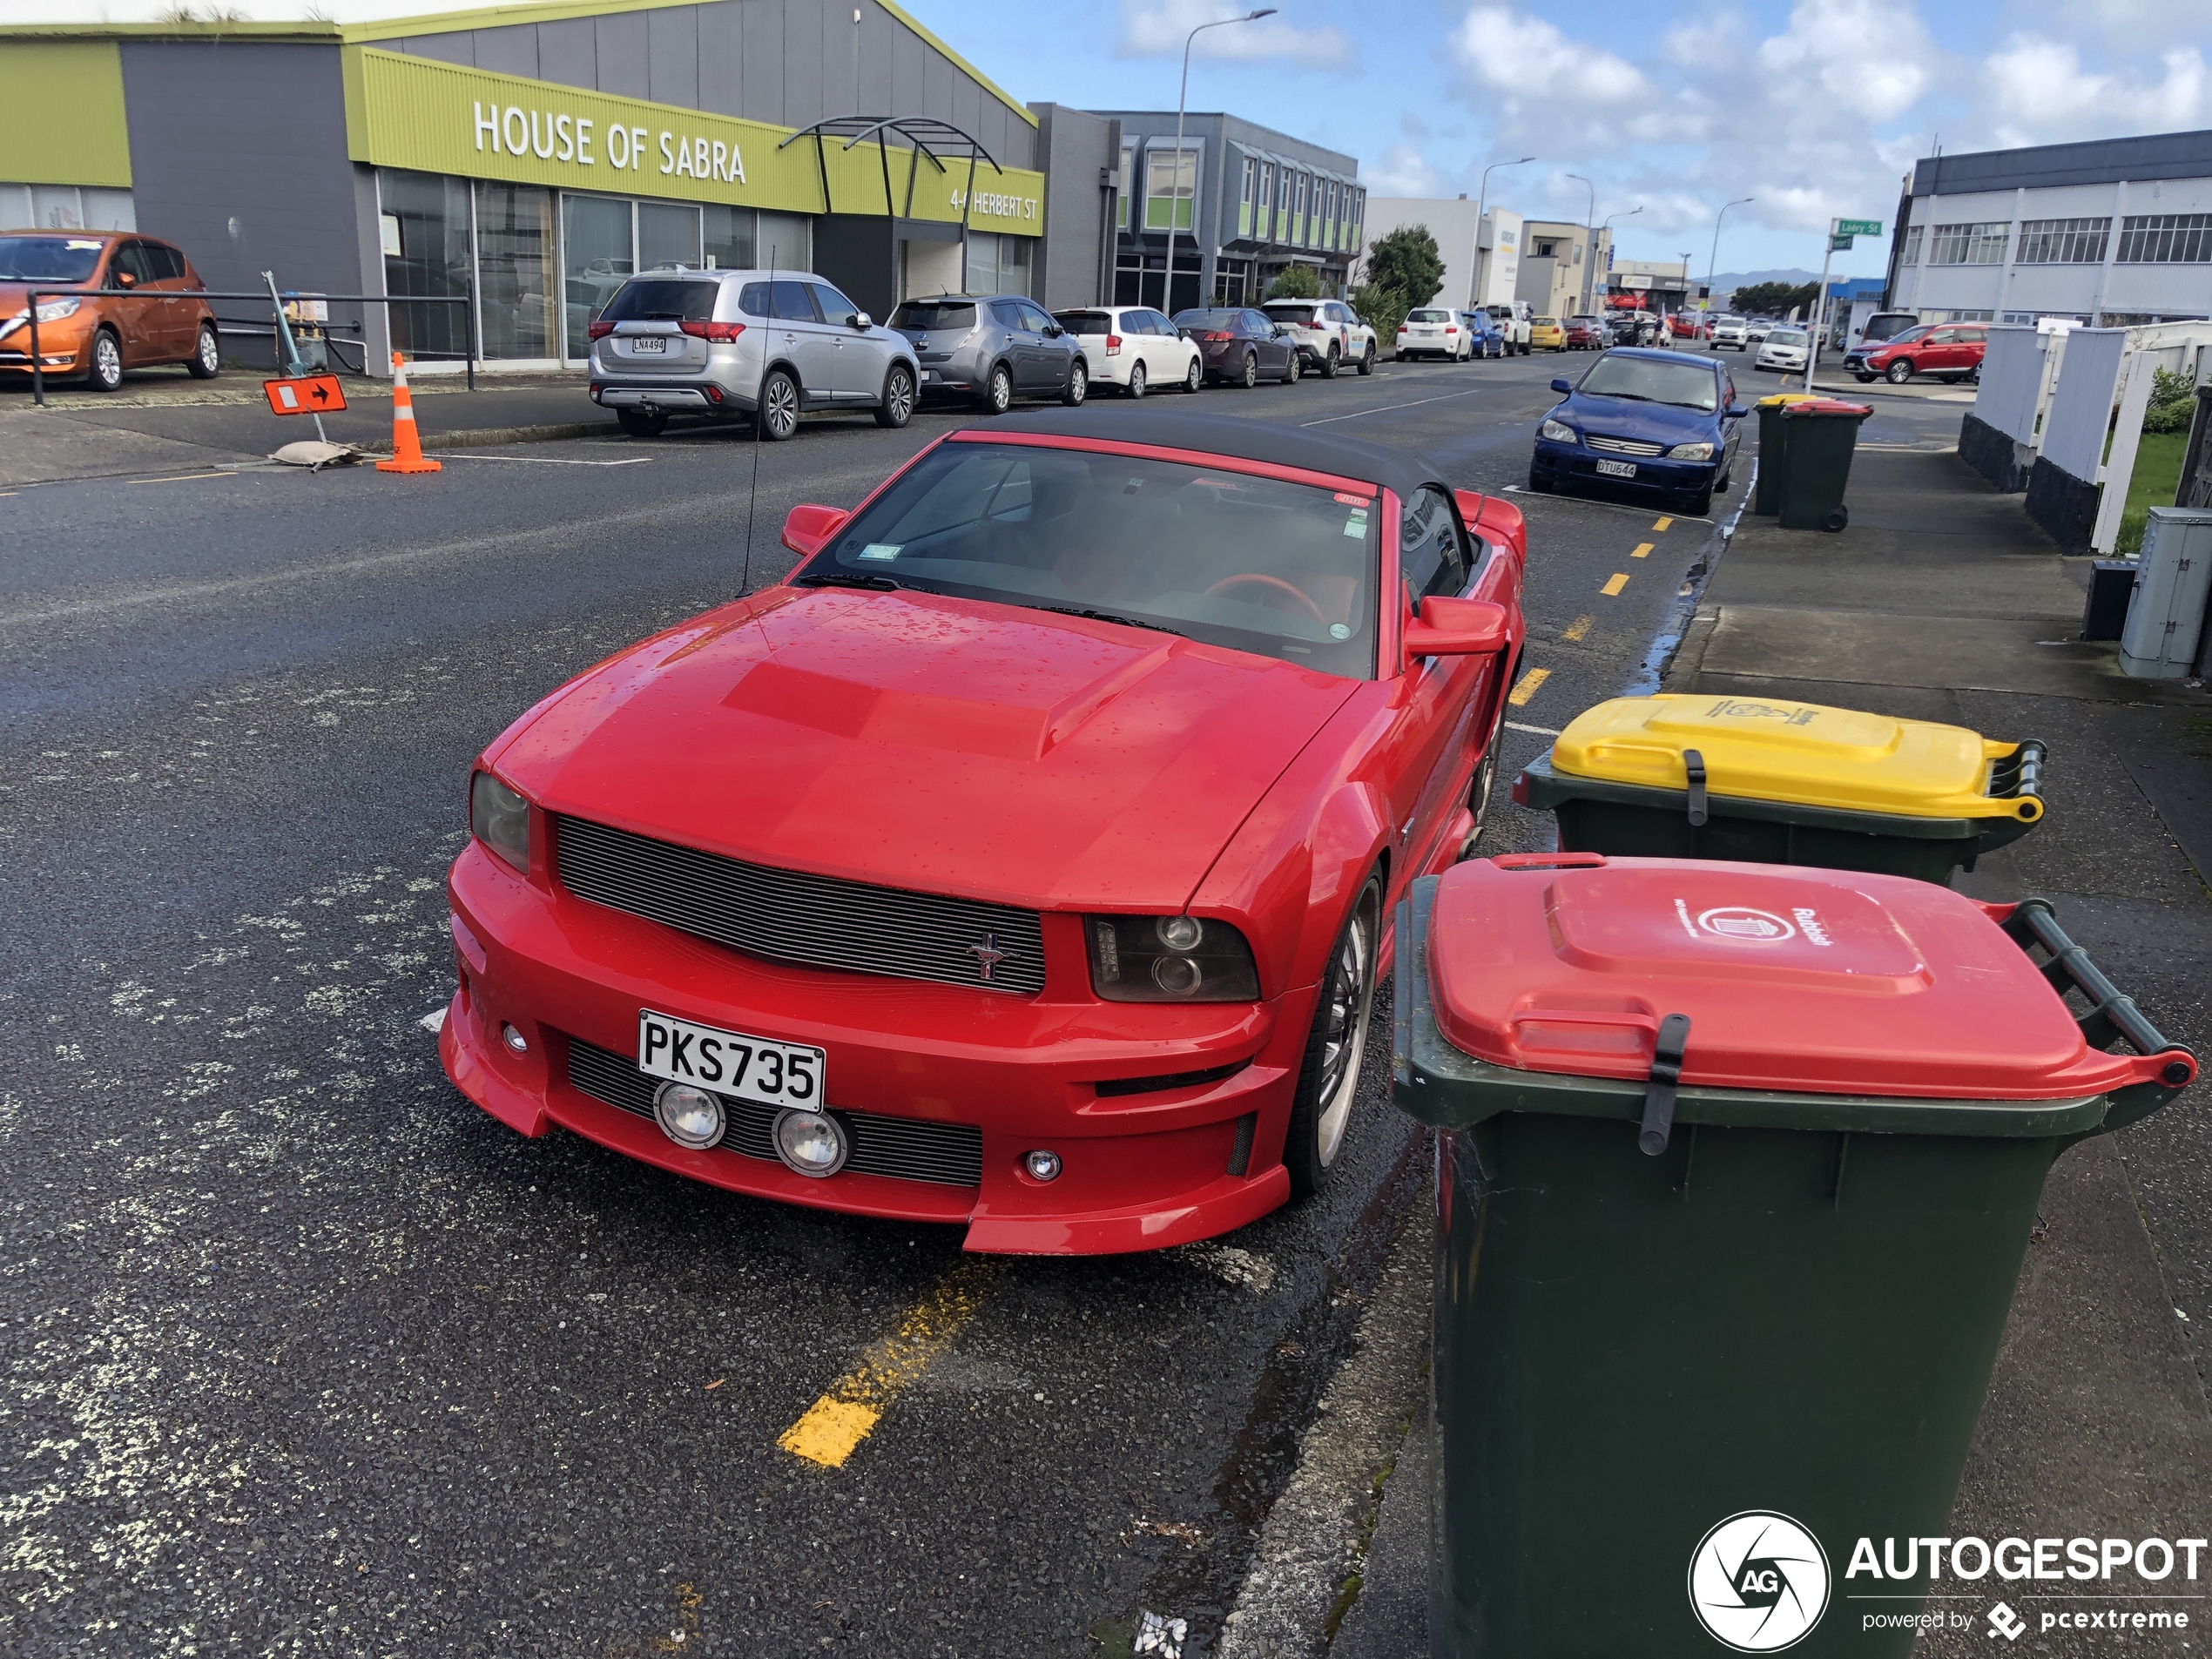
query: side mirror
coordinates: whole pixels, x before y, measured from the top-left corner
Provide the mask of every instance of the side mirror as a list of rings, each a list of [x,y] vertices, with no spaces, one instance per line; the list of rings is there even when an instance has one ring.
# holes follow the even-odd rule
[[[1187,341],[1192,337],[1188,327],[1177,327],[1175,331],[1177,338]]]
[[[117,286],[125,288],[131,288],[136,286],[137,280],[133,274],[127,271],[118,271],[114,273],[114,280]]]
[[[818,553],[850,518],[850,510],[821,505],[803,503],[793,507],[787,516],[780,540],[786,548],[804,559]]]
[[[1437,596],[1423,599],[1418,616],[1407,621],[1403,629],[1403,641],[1406,658],[1446,655],[1489,655],[1503,651],[1509,639],[1508,616],[1505,607],[1487,601]]]
[[[1722,419],[1726,420],[1734,420],[1744,418],[1753,412],[1752,406],[1737,403],[1732,403],[1722,411]]]
[[[1572,382],[1564,377],[1554,377],[1550,383],[1551,389],[1556,392],[1571,395],[1575,389]]]
[[[1047,324],[1042,331],[1043,337],[1049,339],[1055,339],[1060,337],[1065,333],[1061,325],[1055,322]]]
[[[857,311],[848,318],[848,325],[856,330],[866,331],[873,326],[870,314],[864,311]]]

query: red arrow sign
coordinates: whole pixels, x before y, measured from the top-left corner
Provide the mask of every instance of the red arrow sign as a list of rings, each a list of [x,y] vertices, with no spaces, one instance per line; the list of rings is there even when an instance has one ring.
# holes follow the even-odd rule
[[[341,383],[335,375],[325,374],[297,379],[278,379],[264,381],[264,390],[273,412],[280,416],[341,411],[347,407]]]

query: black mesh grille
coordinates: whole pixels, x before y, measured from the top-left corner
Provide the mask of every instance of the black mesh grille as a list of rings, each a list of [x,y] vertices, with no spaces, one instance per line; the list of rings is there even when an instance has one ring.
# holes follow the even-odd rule
[[[961,1187],[981,1185],[981,1133],[978,1127],[833,1109],[831,1114],[846,1130],[851,1150],[845,1169],[862,1173]],[[567,1038],[569,1079],[578,1090],[609,1104],[651,1120],[658,1080],[638,1070],[630,1057],[571,1036]],[[719,1148],[759,1159],[776,1161],[772,1130],[779,1109],[719,1095],[730,1124]]]
[[[1026,995],[1043,990],[1042,926],[1036,912],[960,898],[914,893],[758,866],[565,816],[554,819],[556,867],[561,882],[577,895],[747,953],[792,962]],[[996,952],[985,979],[985,960]]]

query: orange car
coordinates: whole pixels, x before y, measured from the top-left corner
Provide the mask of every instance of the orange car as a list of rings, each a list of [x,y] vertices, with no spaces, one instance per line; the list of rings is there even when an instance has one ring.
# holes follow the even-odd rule
[[[0,232],[0,371],[30,371],[30,289],[39,288],[38,350],[47,376],[79,379],[96,390],[118,389],[126,369],[183,362],[195,379],[212,378],[221,368],[219,339],[213,311],[198,292],[206,287],[181,252],[168,243],[129,233]],[[130,296],[79,298],[44,291],[71,287],[132,289]]]

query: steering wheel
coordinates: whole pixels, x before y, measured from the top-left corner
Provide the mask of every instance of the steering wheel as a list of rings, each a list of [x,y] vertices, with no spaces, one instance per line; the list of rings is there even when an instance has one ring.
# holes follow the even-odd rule
[[[1223,578],[1205,590],[1207,597],[1220,597],[1227,590],[1240,585],[1257,585],[1289,596],[1318,624],[1326,626],[1326,620],[1311,597],[1298,587],[1277,577],[1261,573],[1238,573]]]

